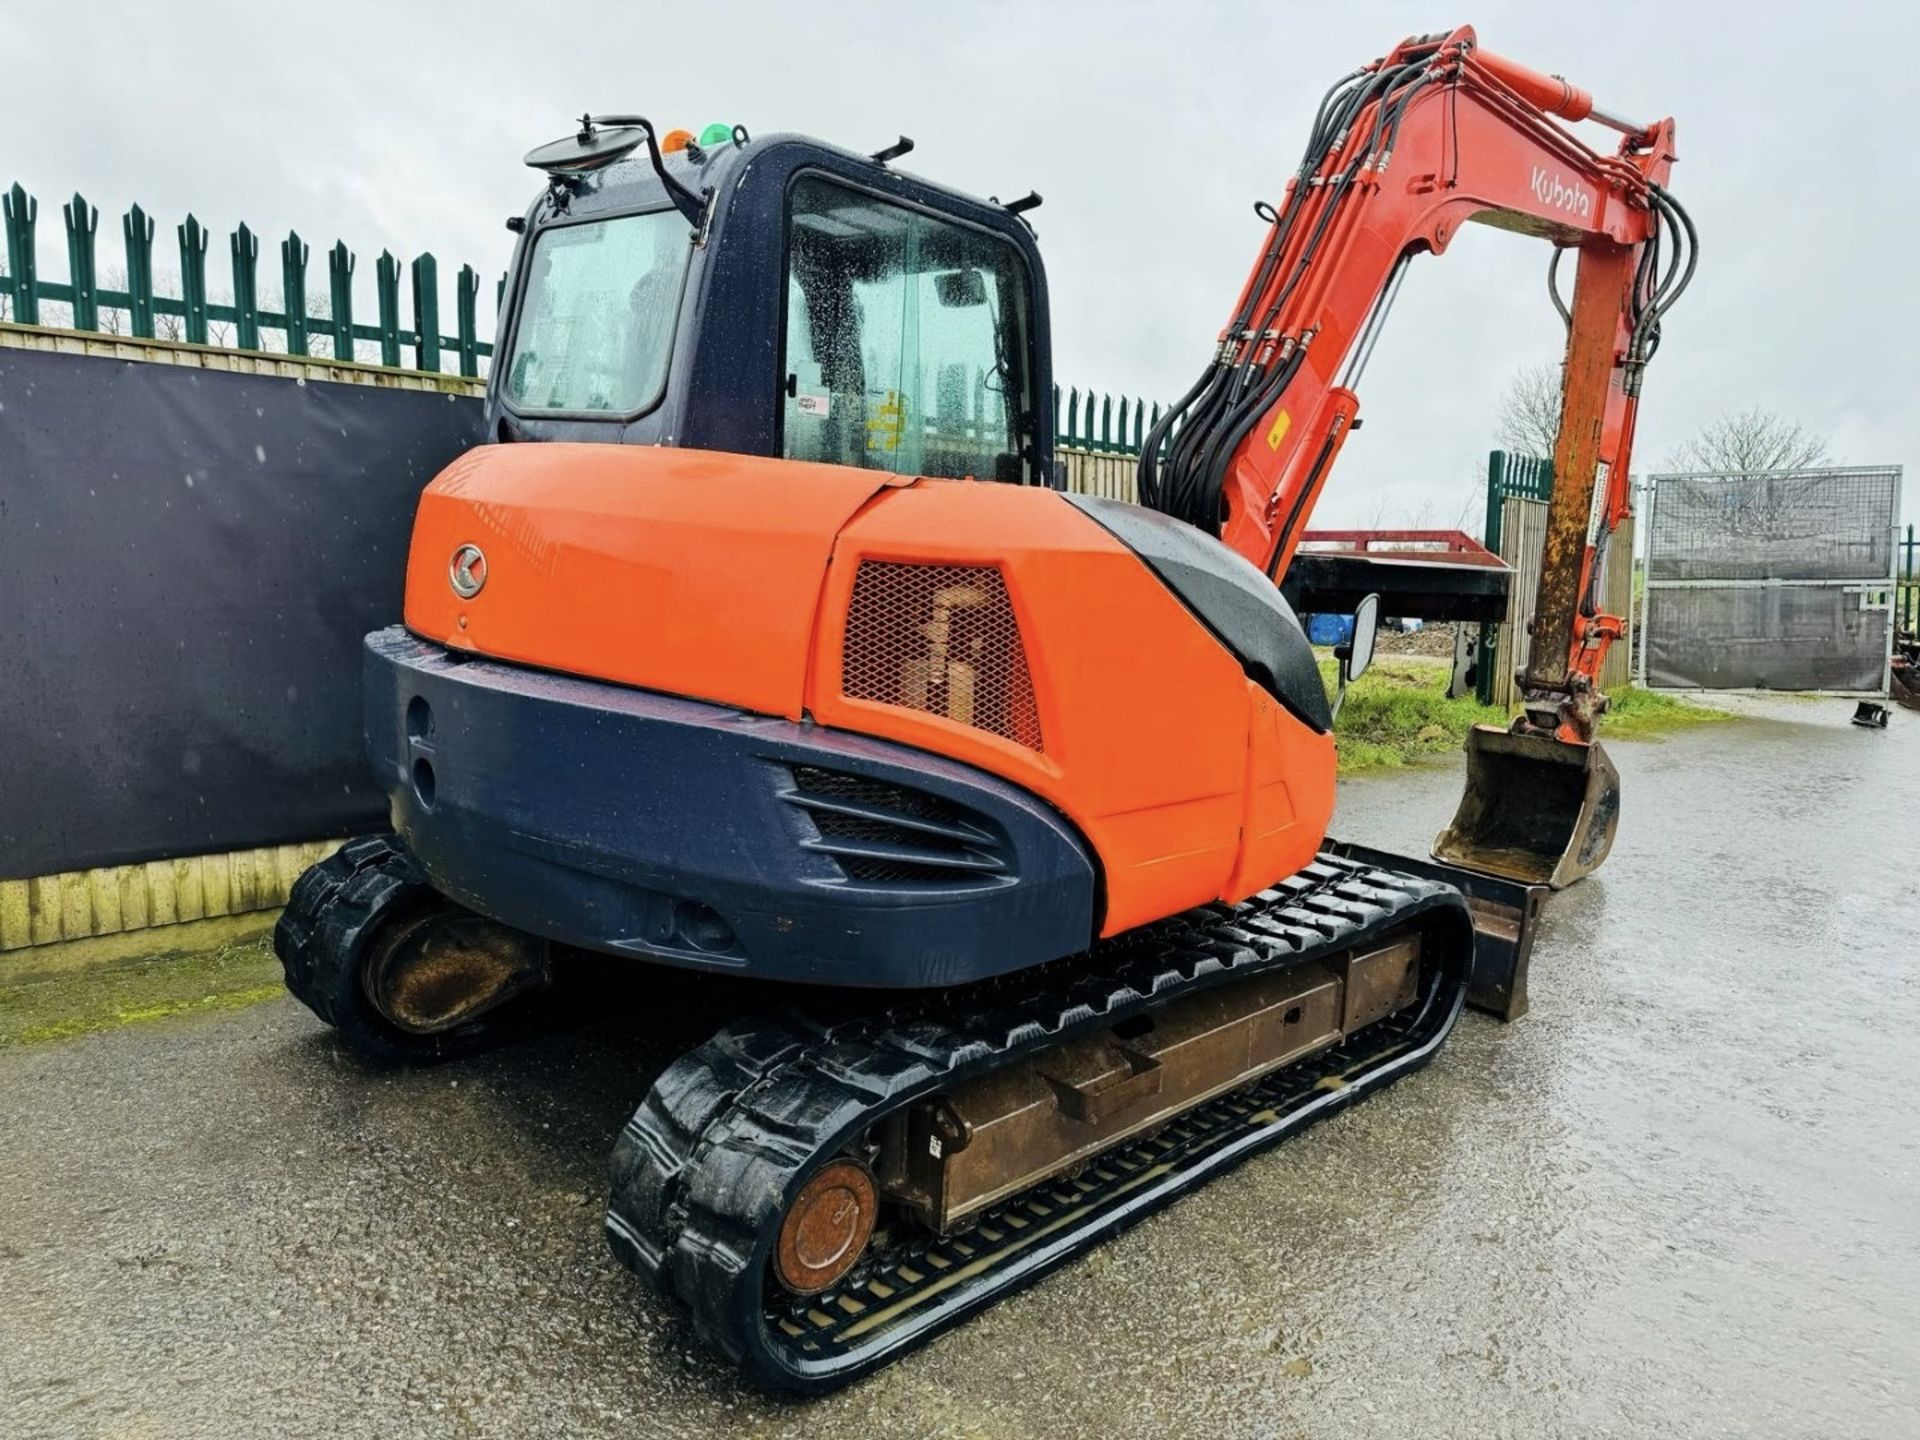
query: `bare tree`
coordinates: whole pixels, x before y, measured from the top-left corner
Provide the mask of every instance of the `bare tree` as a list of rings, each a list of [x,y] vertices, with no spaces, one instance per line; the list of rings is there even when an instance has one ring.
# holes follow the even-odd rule
[[[101,333],[117,336],[130,330],[131,317],[129,312],[118,307],[101,304],[97,311],[97,326]],[[121,267],[109,267],[100,277],[99,289],[127,292],[129,288],[127,272]]]
[[[1829,442],[1798,423],[1756,407],[1743,411],[1726,413],[1705,425],[1697,434],[1671,451],[1667,461],[1668,469],[1726,474],[1746,474],[1772,470],[1792,470],[1819,466],[1829,461]]]
[[[332,357],[333,351],[331,330],[332,322],[328,300],[317,294],[310,293],[306,296],[305,305],[308,327],[308,354],[317,356]]]
[[[156,305],[152,317],[154,338],[179,343],[185,339],[184,319],[181,315],[162,312]],[[164,299],[179,301],[180,284],[177,275],[163,267],[156,266],[152,279],[152,292],[155,300]]]
[[[1560,368],[1557,364],[1539,363],[1522,367],[1513,374],[1501,401],[1495,437],[1500,448],[1513,453],[1546,458],[1553,458],[1558,435],[1562,402]]]

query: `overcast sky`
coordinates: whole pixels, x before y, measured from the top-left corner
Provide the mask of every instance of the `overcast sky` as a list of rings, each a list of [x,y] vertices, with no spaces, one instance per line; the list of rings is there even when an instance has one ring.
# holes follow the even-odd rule
[[[1485,47],[1572,79],[1617,113],[1677,117],[1680,158],[1672,182],[1703,235],[1700,275],[1668,325],[1643,398],[1639,472],[1715,413],[1757,404],[1829,436],[1838,462],[1907,463],[1920,440],[1920,307],[1910,250],[1920,217],[1907,58],[1920,51],[1920,11],[1910,5],[1529,4],[1476,0],[1471,13],[1404,3],[1089,4],[575,3],[567,4],[122,4],[7,0],[0,8],[0,187],[17,179],[40,197],[42,274],[65,278],[59,204],[78,187],[101,211],[102,269],[118,263],[119,212],[137,200],[159,221],[156,251],[172,253],[172,226],[190,209],[215,231],[209,272],[225,273],[225,231],[244,218],[261,233],[263,284],[290,226],[320,254],[338,235],[360,256],[361,309],[370,314],[373,261],[382,248],[439,257],[450,317],[452,273],[465,261],[494,276],[509,254],[503,217],[523,208],[536,183],[519,158],[585,110],[639,109],[665,127],[723,121],[873,150],[904,131],[919,143],[906,167],[974,193],[1045,195],[1036,223],[1051,282],[1057,374],[1064,382],[1170,399],[1197,374],[1263,236],[1250,204],[1278,197],[1324,88],[1404,35],[1472,20]],[[1445,256],[1417,261],[1362,387],[1366,427],[1345,450],[1317,523],[1449,522],[1473,499],[1505,382],[1519,364],[1557,358],[1561,330],[1543,291],[1544,245],[1472,226]]]

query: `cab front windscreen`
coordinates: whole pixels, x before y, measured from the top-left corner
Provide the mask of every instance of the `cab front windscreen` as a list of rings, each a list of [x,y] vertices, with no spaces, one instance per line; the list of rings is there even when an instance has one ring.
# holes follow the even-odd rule
[[[503,387],[506,402],[519,411],[630,415],[653,407],[664,390],[677,313],[690,255],[688,222],[677,211],[669,209],[547,228],[536,237]]]

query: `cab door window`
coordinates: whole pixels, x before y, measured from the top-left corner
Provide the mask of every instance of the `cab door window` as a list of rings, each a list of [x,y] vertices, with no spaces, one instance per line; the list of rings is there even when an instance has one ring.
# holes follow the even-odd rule
[[[812,175],[793,187],[789,225],[783,454],[793,458],[938,477],[1027,480],[1032,407],[1026,370],[1028,277],[1020,253],[998,237],[913,211]]]

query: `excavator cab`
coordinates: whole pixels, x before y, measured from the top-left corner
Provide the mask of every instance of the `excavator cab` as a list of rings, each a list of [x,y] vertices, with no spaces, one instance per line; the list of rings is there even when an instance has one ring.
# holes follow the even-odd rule
[[[868,157],[797,135],[754,136],[724,124],[658,138],[641,116],[584,118],[579,132],[527,156],[548,185],[510,226],[521,236],[501,314],[499,356],[485,397],[488,439],[658,446],[842,466],[906,476],[1044,485],[1052,475],[1050,344],[1044,274],[1032,230],[1016,211],[892,168],[908,141]]]

